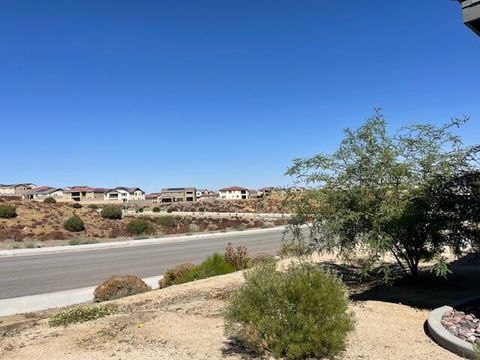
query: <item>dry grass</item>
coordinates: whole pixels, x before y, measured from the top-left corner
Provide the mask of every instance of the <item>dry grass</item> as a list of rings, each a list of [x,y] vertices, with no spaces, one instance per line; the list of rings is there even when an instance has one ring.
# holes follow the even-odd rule
[[[10,203],[16,207],[18,216],[12,219],[0,219],[0,247],[24,247],[26,243],[41,242],[43,246],[62,245],[67,243],[71,237],[102,240],[123,239],[134,236],[126,230],[125,225],[130,221],[129,217],[119,220],[111,220],[102,218],[97,210],[84,206],[78,209],[72,208],[71,204],[62,203],[48,204],[37,202],[29,202],[15,201]],[[189,233],[193,227],[200,232],[216,230],[232,230],[248,228],[258,228],[264,226],[263,221],[239,217],[227,218],[209,218],[175,217],[176,222],[175,226],[163,226],[157,217],[140,216],[152,225],[153,235],[167,235]],[[63,229],[63,222],[75,214],[85,222],[85,230],[74,234]],[[282,220],[276,220],[273,225],[283,224]],[[169,215],[175,216],[175,212]]]

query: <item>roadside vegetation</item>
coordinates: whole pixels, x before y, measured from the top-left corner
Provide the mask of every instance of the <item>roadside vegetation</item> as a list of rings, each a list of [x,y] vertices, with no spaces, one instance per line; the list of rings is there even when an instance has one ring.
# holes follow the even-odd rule
[[[102,208],[101,212],[101,216],[106,219],[117,220],[121,219],[122,217],[122,210],[118,206],[108,205]]]
[[[85,229],[85,225],[82,219],[77,215],[73,215],[73,216],[66,220],[63,225],[64,229],[70,232],[80,232],[84,230]]]
[[[225,249],[223,256],[219,253],[215,253],[198,265],[187,263],[181,264],[169,269],[164,273],[164,277],[159,282],[159,287],[162,288],[220,275],[227,274],[233,272],[247,269],[257,265],[272,264],[276,263],[275,259],[272,255],[266,254],[260,254],[256,256],[250,256],[246,247],[242,246],[235,248],[230,242]]]
[[[108,279],[97,287],[94,292],[94,301],[99,302],[108,301],[145,292],[152,290],[140,277],[128,275],[129,276],[113,276]]]
[[[0,218],[7,219],[11,219],[17,217],[17,214],[16,209],[14,206],[6,204],[0,204]]]
[[[60,312],[51,317],[48,321],[50,327],[66,326],[70,324],[79,323],[98,319],[107,316],[111,315],[115,313],[114,309],[106,306],[95,306],[87,305],[73,308]]]
[[[151,235],[155,234],[155,230],[152,224],[148,221],[144,219],[133,219],[128,222],[125,227],[127,231],[133,235],[145,235],[143,234]]]

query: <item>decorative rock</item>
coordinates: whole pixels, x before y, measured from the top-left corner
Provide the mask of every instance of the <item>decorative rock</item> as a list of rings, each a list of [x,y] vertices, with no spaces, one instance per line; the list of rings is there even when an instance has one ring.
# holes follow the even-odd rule
[[[442,325],[452,334],[457,337],[470,343],[475,343],[480,345],[480,319],[470,312],[473,310],[474,312],[478,310],[476,307],[472,309],[468,309],[468,315],[464,312],[454,310],[445,314],[441,321]]]

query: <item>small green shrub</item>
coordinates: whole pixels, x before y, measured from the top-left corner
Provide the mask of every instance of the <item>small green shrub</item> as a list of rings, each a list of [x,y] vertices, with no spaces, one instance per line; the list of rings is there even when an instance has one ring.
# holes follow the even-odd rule
[[[48,321],[50,327],[66,326],[70,324],[76,323],[80,323],[97,319],[114,314],[115,312],[113,309],[105,306],[96,306],[89,305],[77,307],[63,311],[51,317]]]
[[[79,232],[84,230],[85,226],[83,221],[78,215],[74,215],[64,222],[63,226],[65,230],[72,232]]]
[[[140,207],[141,208],[138,208],[136,212],[139,213],[143,213],[144,212],[144,208]]]
[[[168,208],[167,211],[167,213],[172,213],[174,210],[172,208]]]
[[[265,229],[274,227],[276,225],[272,222],[264,222],[261,226],[262,229]]]
[[[79,203],[76,202],[72,204],[72,208],[78,209],[82,208],[82,205]]]
[[[175,217],[171,216],[162,216],[158,218],[157,221],[161,226],[166,227],[175,227],[176,225],[176,221]]]
[[[247,227],[246,226],[245,224],[241,224],[235,229],[238,231],[245,231]]]
[[[79,245],[94,244],[99,242],[98,240],[94,239],[93,239],[74,238],[69,240],[69,245]]]
[[[206,211],[205,207],[199,207],[198,210],[200,212],[205,212]]]
[[[90,204],[89,203],[88,208],[94,210],[96,210],[100,207],[96,204]]]
[[[164,288],[170,286],[175,285],[178,278],[182,276],[185,272],[190,271],[195,267],[195,265],[191,263],[185,263],[175,266],[174,268],[166,269],[168,270],[164,273],[164,277],[159,281],[159,286],[160,288]]]
[[[155,230],[151,223],[146,220],[142,219],[135,219],[128,222],[125,227],[127,231],[131,234],[136,235],[150,234],[154,234]]]
[[[352,314],[348,310],[348,303],[345,287],[339,279],[310,264],[292,264],[283,272],[277,270],[274,263],[253,268],[245,274],[246,281],[230,299],[225,312],[226,330],[227,335],[241,341],[245,346],[258,352],[271,352],[274,356],[288,359],[331,358],[344,349],[347,334],[353,329],[354,322]]]
[[[152,290],[140,277],[134,276],[128,276],[113,276],[101,284],[95,289],[94,294],[94,301],[97,302],[108,301],[124,297],[142,293]]]
[[[9,219],[17,217],[16,209],[14,206],[6,204],[0,204],[0,218]]]
[[[236,271],[235,267],[230,264],[226,262],[225,258],[221,254],[215,253],[209,257],[200,264],[189,270],[181,274],[174,282],[174,284],[180,284],[219,275],[227,274]]]
[[[57,201],[52,197],[48,197],[44,199],[43,202],[43,203],[48,204],[55,204]]]
[[[152,211],[155,213],[157,213],[161,211],[160,207],[153,207]]]
[[[112,205],[108,205],[104,207],[103,207],[101,211],[101,216],[106,219],[110,219],[117,220],[122,218],[122,211],[120,207]]]

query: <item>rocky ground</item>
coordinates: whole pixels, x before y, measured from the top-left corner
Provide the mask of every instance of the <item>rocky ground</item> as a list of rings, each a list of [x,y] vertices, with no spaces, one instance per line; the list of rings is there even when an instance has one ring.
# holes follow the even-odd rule
[[[453,310],[443,316],[442,321],[442,325],[452,334],[470,343],[480,345],[480,320],[473,314],[467,314],[462,311]]]
[[[151,292],[111,302],[118,314],[86,323],[57,328],[48,328],[47,317],[52,313],[41,313],[0,319],[0,358],[16,360],[39,359],[51,360],[136,359],[257,359],[256,355],[249,353],[224,336],[222,313],[226,299],[243,281],[242,272],[207,279]],[[351,308],[355,314],[356,324],[355,330],[349,336],[346,349],[338,359],[385,359],[446,360],[459,358],[434,343],[424,332],[424,326],[429,310],[388,302],[367,300],[351,302]],[[322,257],[322,262],[335,263],[333,259]],[[392,287],[389,291],[402,291]]]

